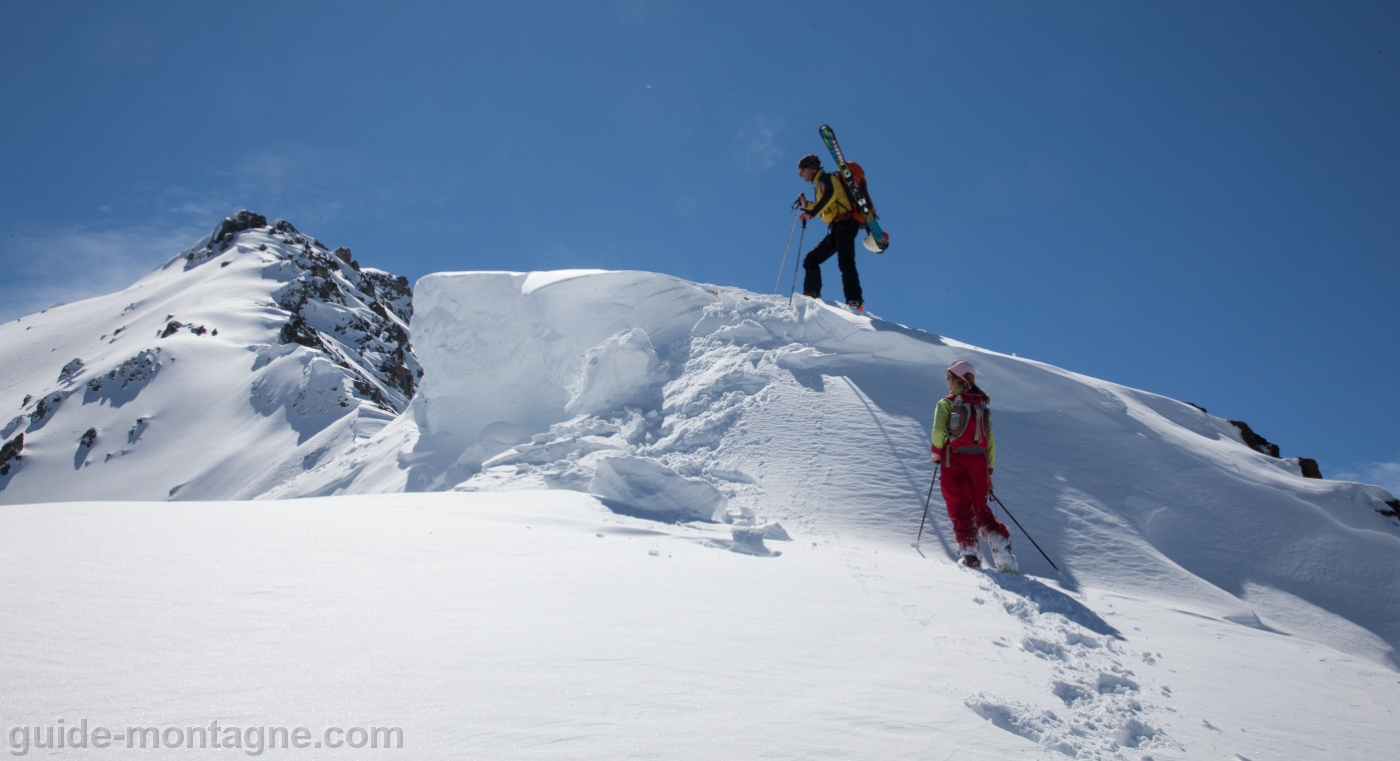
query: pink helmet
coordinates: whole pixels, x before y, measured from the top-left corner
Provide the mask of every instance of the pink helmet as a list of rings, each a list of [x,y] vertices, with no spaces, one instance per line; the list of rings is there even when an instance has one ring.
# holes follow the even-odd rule
[[[967,380],[969,376],[975,376],[976,370],[970,361],[958,359],[947,368],[947,372],[951,373],[960,378]]]

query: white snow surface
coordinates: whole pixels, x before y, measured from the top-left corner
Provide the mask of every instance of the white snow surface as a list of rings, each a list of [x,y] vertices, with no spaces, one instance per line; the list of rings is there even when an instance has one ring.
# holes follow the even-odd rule
[[[1302,478],[1296,463],[1250,450],[1230,423],[1169,399],[800,298],[789,300],[644,272],[429,274],[415,286],[411,335],[425,377],[404,414],[323,443],[316,457],[292,460],[297,444],[250,412],[246,383],[208,396],[225,441],[190,437],[162,453],[219,465],[197,497],[278,501],[13,504],[100,496],[66,491],[60,476],[11,498],[30,468],[11,478],[1,507],[0,604],[9,611],[0,710],[7,730],[83,720],[110,727],[273,726],[401,727],[414,758],[1056,758],[1107,759],[1392,757],[1400,698],[1400,525],[1379,486]],[[996,492],[1062,572],[1058,575],[1004,512],[1024,577],[969,570],[952,564],[947,516],[935,488],[920,548],[912,548],[932,478],[927,432],[947,364],[969,358],[991,398],[998,449]],[[230,373],[180,347],[179,364],[162,366],[150,389],[186,366]],[[167,499],[138,483],[112,482],[107,498]],[[83,324],[78,319],[32,341],[32,353]],[[137,355],[132,376],[176,351],[163,344],[161,354]],[[175,759],[191,750],[143,752]],[[76,758],[94,750],[43,751]]]

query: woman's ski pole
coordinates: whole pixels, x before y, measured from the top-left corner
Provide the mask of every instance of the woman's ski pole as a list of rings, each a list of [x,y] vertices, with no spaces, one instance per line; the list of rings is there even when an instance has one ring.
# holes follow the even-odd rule
[[[922,530],[925,523],[934,485],[938,478],[941,463],[935,463],[935,473],[931,481],[919,530],[915,545],[917,549],[921,541]]]
[[[796,227],[797,220],[799,215],[795,212],[793,217],[793,221],[785,245],[783,256],[775,283],[774,296],[778,291],[782,273],[785,269],[785,262],[791,241],[791,237]]]
[[[1040,553],[1050,564],[1054,570],[1062,576],[1063,574],[1033,538],[1015,518],[996,495],[990,489],[988,495],[1001,506],[1002,510],[1008,515],[1027,538]]]

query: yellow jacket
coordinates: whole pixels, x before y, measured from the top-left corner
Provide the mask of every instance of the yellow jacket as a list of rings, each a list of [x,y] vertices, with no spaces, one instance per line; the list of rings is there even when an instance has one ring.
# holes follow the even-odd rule
[[[833,173],[822,171],[813,178],[816,200],[808,202],[805,211],[814,216],[818,216],[828,225],[840,218],[850,217],[854,209],[854,205],[848,195],[843,182]]]

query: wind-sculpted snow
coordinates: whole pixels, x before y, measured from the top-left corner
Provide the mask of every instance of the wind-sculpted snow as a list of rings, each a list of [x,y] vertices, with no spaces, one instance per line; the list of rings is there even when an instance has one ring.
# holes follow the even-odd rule
[[[928,455],[928,427],[943,387],[941,370],[958,357],[973,360],[992,399],[998,442],[997,493],[1074,583],[1153,591],[1205,616],[1312,635],[1372,658],[1390,658],[1400,637],[1400,523],[1383,513],[1391,496],[1375,486],[1303,479],[1294,460],[1278,460],[1245,446],[1235,425],[1184,403],[974,347],[807,299],[788,300],[646,273],[574,271],[555,273],[454,273],[427,276],[418,283],[412,333],[427,374],[403,424],[269,493],[273,496],[428,490],[564,489],[605,494],[618,503],[628,487],[662,505],[660,483],[709,484],[726,502],[718,518],[743,527],[777,520],[794,533],[852,532],[907,542],[914,539],[933,471]],[[950,538],[936,494],[923,545],[946,554]],[[1014,545],[1024,570],[1043,577],[1055,573],[1013,526]],[[653,463],[630,476],[616,467],[621,462]]]

